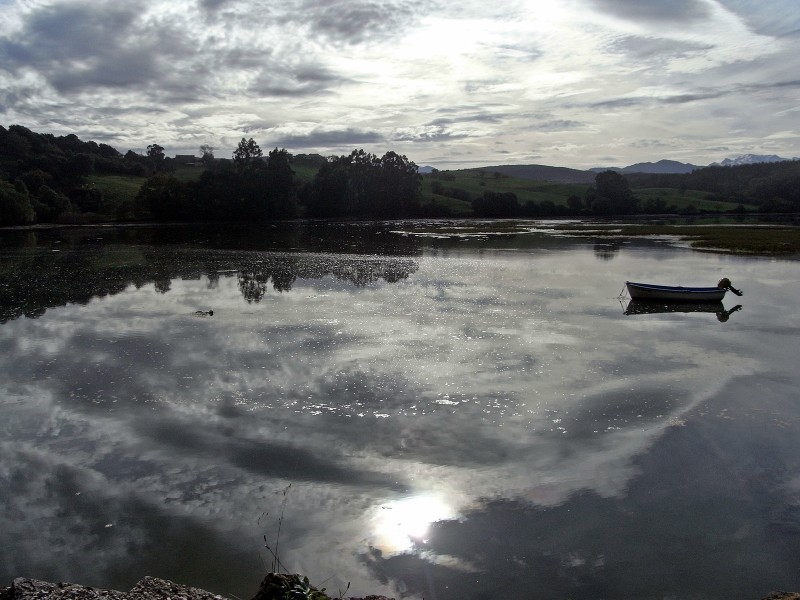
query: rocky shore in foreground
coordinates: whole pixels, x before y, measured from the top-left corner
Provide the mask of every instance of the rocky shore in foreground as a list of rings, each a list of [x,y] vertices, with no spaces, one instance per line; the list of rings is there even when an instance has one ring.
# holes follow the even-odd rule
[[[204,590],[148,576],[139,581],[129,592],[101,589],[69,583],[52,583],[26,578],[16,578],[9,587],[0,587],[0,600],[230,600],[223,596],[211,593]],[[253,600],[282,600],[289,598],[305,597],[311,600],[330,600],[329,596],[314,588],[295,590],[304,592],[303,596],[289,595],[294,586],[307,584],[307,580],[296,576],[277,574],[267,574]],[[800,593],[777,591],[771,593],[761,600],[800,600]],[[395,600],[384,596],[371,595],[360,598],[351,597],[345,600]]]
[[[101,589],[69,583],[52,583],[26,578],[15,578],[10,587],[0,587],[0,600],[196,600],[230,600],[223,596],[211,593],[204,590],[148,576],[142,579],[129,592]],[[299,577],[279,574],[267,574],[253,600],[280,600],[299,597],[295,595],[289,595],[291,590],[302,591],[309,600],[329,600],[328,596],[321,591],[309,586],[304,590],[307,580]],[[363,598],[350,598],[346,600],[395,600],[384,596],[371,595]]]

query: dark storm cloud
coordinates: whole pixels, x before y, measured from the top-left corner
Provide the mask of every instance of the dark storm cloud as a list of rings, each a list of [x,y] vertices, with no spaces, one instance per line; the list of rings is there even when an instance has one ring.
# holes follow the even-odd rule
[[[349,128],[340,130],[328,131],[313,131],[309,133],[285,135],[271,142],[282,147],[291,148],[298,148],[353,147],[358,145],[380,143],[384,141],[384,136],[377,132]]]
[[[620,18],[641,21],[649,21],[660,22],[667,21],[682,22],[693,21],[710,16],[707,6],[699,0],[673,0],[669,2],[662,0],[590,0],[590,3],[595,5],[602,11]]]
[[[392,37],[412,26],[418,16],[430,2],[418,1],[409,2],[364,0],[329,0],[323,4],[316,0],[303,0],[295,13],[303,16],[303,22],[309,23],[314,32],[336,43],[355,44]]]

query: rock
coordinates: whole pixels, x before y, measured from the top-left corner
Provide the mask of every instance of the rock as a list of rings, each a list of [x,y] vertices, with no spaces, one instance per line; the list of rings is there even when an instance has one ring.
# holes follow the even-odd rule
[[[148,576],[142,579],[128,592],[100,589],[68,583],[52,583],[26,578],[16,578],[10,587],[0,587],[0,600],[228,600],[223,596],[214,594],[198,588],[177,584],[173,582]],[[270,573],[264,579],[258,592],[252,600],[283,600],[285,591],[294,589],[307,593],[305,597],[315,600],[325,600],[329,598],[326,594],[310,585],[307,578],[301,576]],[[352,598],[349,600],[394,600],[385,596],[371,595],[363,598]]]
[[[773,591],[762,600],[800,600],[800,593],[795,592]]]
[[[291,575],[287,574],[269,573],[262,582],[258,591],[252,600],[281,600],[290,597],[287,592],[294,590],[311,600],[330,600],[330,597],[321,590],[310,585],[308,578],[297,574]],[[352,597],[348,600],[395,600],[384,596],[370,595],[362,598]]]
[[[112,590],[100,589],[68,583],[52,583],[26,578],[16,578],[10,588],[0,588],[0,600],[142,600],[225,600],[222,596],[213,594],[204,590],[174,583],[166,580],[150,577],[146,577],[141,580],[128,593]]]
[[[227,600],[222,596],[213,594],[201,589],[177,584],[170,581],[151,577],[148,576],[139,581],[127,595],[128,600]]]
[[[90,587],[67,583],[52,583],[26,578],[16,578],[3,596],[3,600],[36,600],[44,598],[48,600],[90,600],[94,599],[123,600],[127,597],[125,593],[109,590],[97,589]]]

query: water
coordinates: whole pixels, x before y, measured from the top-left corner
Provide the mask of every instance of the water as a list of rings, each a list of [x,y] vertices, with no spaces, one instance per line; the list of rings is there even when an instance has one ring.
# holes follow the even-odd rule
[[[544,224],[460,226],[443,230],[424,223],[296,224],[257,228],[98,228],[0,233],[0,586],[21,575],[125,590],[148,574],[247,599],[277,555],[285,570],[303,573],[335,595],[381,593],[400,598],[758,598],[775,589],[800,589],[800,478],[798,376],[800,272],[798,262],[701,253],[655,241],[588,240],[554,236]],[[725,297],[725,311],[627,314],[618,296],[625,280],[710,286],[725,275],[746,295]]]

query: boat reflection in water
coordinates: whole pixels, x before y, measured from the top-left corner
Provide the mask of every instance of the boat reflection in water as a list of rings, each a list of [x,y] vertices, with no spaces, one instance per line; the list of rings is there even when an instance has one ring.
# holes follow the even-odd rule
[[[731,314],[742,309],[742,305],[737,305],[730,309],[726,310],[722,302],[668,302],[653,300],[631,300],[628,304],[624,311],[625,315],[634,315],[664,313],[695,313],[699,312],[710,313],[714,313],[720,322],[724,322],[728,320]]]

